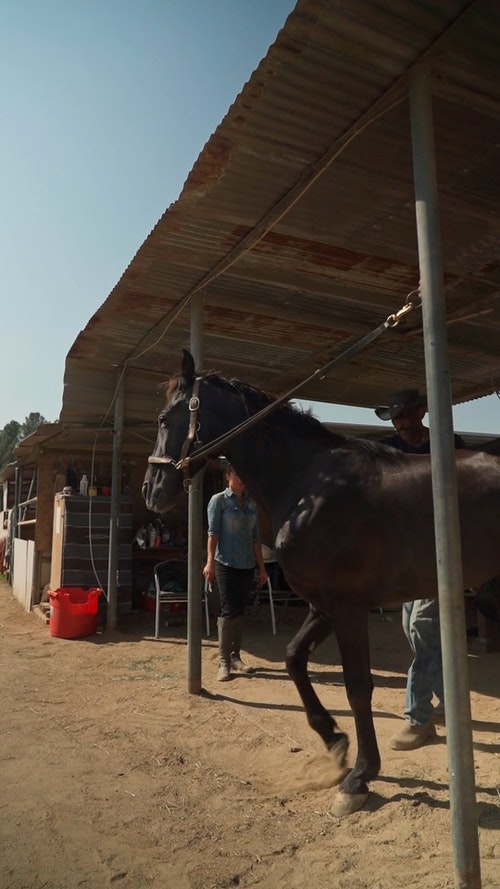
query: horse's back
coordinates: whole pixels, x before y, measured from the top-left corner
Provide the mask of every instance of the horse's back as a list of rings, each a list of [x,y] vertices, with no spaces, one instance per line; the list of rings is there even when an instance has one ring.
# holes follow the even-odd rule
[[[350,595],[359,603],[371,607],[418,598],[431,598],[437,595],[437,582],[431,466],[430,457],[408,457],[394,462],[358,458],[350,451],[345,455],[331,454],[309,468],[309,478],[303,478],[300,495],[279,528],[276,540],[277,553],[290,585],[302,596],[317,605],[318,591],[320,597]],[[463,561],[464,588],[477,586],[500,572],[500,548],[497,538],[500,526],[500,458],[486,451],[470,450],[457,453],[457,473]]]
[[[498,456],[500,456],[500,437],[495,438],[468,446],[468,450],[482,452]]]

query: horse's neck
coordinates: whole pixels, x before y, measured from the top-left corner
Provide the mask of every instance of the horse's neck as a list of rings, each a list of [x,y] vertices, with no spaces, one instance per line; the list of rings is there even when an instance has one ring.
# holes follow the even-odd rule
[[[300,484],[305,475],[304,469],[306,463],[310,463],[323,448],[316,442],[307,443],[295,438],[293,434],[277,434],[275,438],[268,432],[260,435],[258,429],[252,432],[245,433],[233,441],[228,448],[227,456],[244,482],[251,497],[271,515],[275,513],[277,507],[281,509],[288,500],[300,495]]]
[[[301,496],[302,487],[306,490],[306,467],[325,451],[326,443],[307,430],[297,432],[293,422],[288,422],[279,410],[267,420],[259,421],[247,431],[240,434],[226,444],[222,441],[220,453],[226,456],[241,477],[251,497],[271,515],[275,515],[277,511],[286,510],[289,504]],[[215,438],[229,432],[270,403],[264,399],[260,405],[257,399],[251,405],[243,392],[238,392],[228,398],[227,391],[215,388],[215,396],[207,412],[213,425],[209,427],[210,437]]]

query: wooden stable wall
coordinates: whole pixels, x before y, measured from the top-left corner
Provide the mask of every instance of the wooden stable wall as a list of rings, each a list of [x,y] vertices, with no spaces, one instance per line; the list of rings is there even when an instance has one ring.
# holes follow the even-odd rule
[[[13,595],[26,610],[30,611],[32,604],[32,596],[34,569],[34,545],[32,540],[14,539],[14,554],[15,572],[12,585]]]
[[[74,470],[78,486],[82,473],[86,473],[90,482],[93,461],[99,489],[103,486],[108,487],[111,476],[111,454],[108,447],[94,450],[93,444],[67,445],[59,436],[44,442],[38,449],[36,463],[34,456],[20,466],[25,480],[37,471],[37,491],[36,524],[23,526],[20,530],[20,538],[34,541],[34,552],[31,597],[32,605],[38,604],[50,586],[53,549],[53,529],[55,494],[61,493],[66,484],[68,467]],[[147,442],[143,454],[135,452],[131,455],[124,452],[122,456],[122,491],[126,489],[132,504],[132,527],[131,542],[140,528],[157,519],[157,515],[147,510],[142,495],[142,488],[150,446]],[[187,541],[188,497],[181,488],[175,510],[169,513],[167,529],[172,532],[176,543]],[[204,517],[206,513],[206,505],[211,494],[225,486],[223,475],[217,467],[207,467],[204,478]],[[264,541],[268,538],[264,521],[262,529]]]
[[[54,460],[49,451],[45,451],[39,455],[38,468],[37,501],[37,518],[35,535],[34,598],[34,604],[40,600],[40,595],[44,588],[49,583],[51,558],[54,493],[54,477],[53,466]]]
[[[35,554],[33,573],[33,605],[40,601],[43,591],[50,584],[54,506],[55,494],[61,492],[66,480],[66,471],[68,466],[74,468],[78,481],[84,471],[90,478],[91,452],[82,449],[66,452],[59,448],[42,447],[39,452],[38,459],[37,510],[36,523],[33,527]],[[142,457],[136,454],[131,458],[123,457],[124,478],[132,503],[132,539],[136,530],[157,517],[146,509],[142,495],[142,485],[147,464],[147,453]],[[100,485],[108,482],[111,475],[111,456],[106,454],[96,454],[95,464]],[[182,516],[180,520],[184,534],[186,518]]]

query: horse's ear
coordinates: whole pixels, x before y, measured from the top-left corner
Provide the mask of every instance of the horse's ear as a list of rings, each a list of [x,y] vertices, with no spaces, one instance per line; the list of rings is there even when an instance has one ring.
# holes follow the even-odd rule
[[[193,384],[195,377],[195,366],[193,356],[187,350],[183,349],[183,357],[181,367],[181,376],[186,385],[189,386]]]

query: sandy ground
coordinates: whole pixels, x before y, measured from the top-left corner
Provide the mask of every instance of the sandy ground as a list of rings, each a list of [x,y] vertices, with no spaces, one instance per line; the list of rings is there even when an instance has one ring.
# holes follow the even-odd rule
[[[395,753],[387,745],[402,713],[408,652],[397,614],[385,622],[372,614],[371,629],[376,727],[382,756],[382,771],[363,810],[341,821],[329,813],[334,793],[329,760],[318,737],[308,728],[298,696],[283,667],[285,647],[300,622],[301,608],[289,609],[273,638],[265,606],[248,621],[246,650],[260,671],[252,677],[241,676],[224,685],[216,683],[216,639],[203,639],[203,695],[186,693],[186,626],[163,627],[164,636],[155,642],[151,614],[122,618],[119,631],[79,640],[54,639],[41,619],[22,610],[5,583],[0,583],[1,672],[0,889],[99,889],[113,885],[122,889],[221,889],[227,887],[370,889],[434,889],[455,886],[449,806],[446,730],[440,727],[436,743],[411,753]],[[469,658],[482,880],[483,889],[500,888],[500,654],[483,654],[478,640],[471,640]],[[327,642],[311,659],[310,674],[319,696],[353,738],[353,724],[345,695],[336,644]]]

